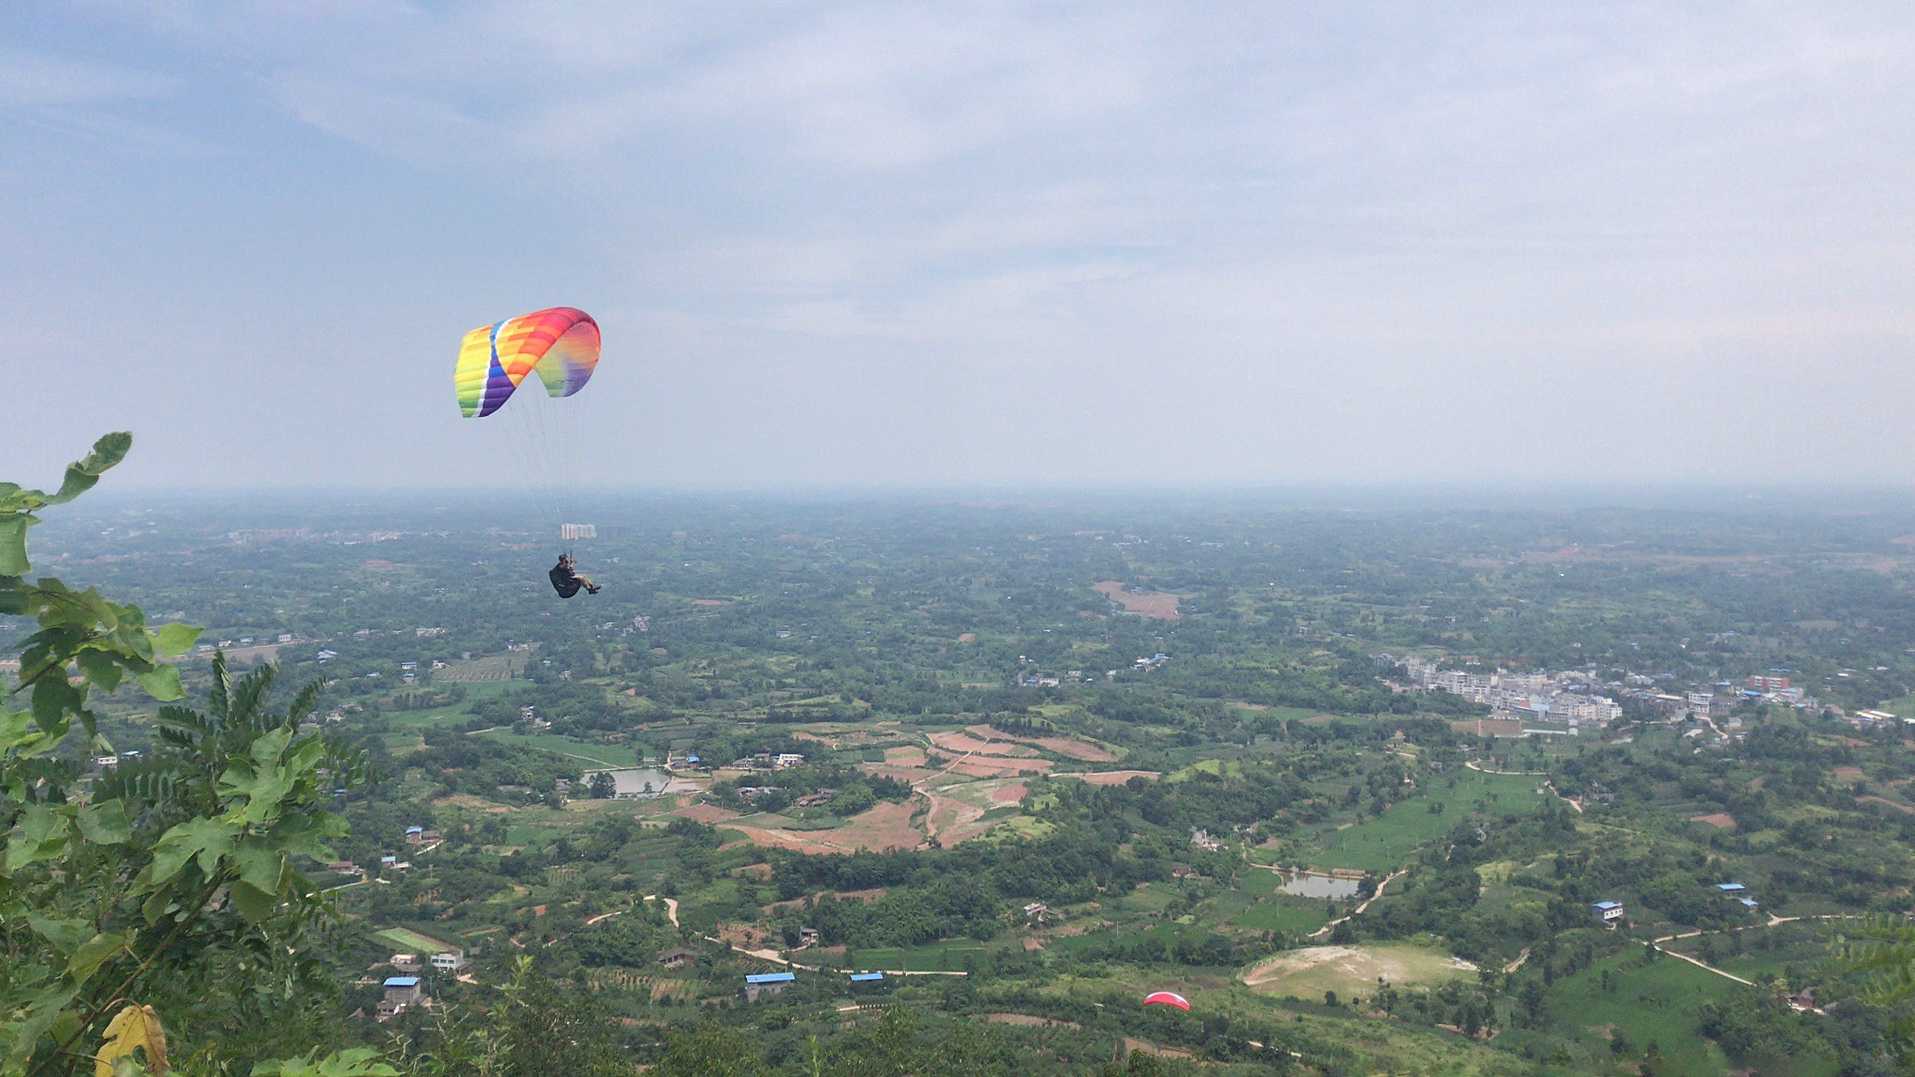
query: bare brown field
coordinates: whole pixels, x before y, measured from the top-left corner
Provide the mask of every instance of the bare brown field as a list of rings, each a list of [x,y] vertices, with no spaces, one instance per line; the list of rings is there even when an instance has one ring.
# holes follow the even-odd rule
[[[928,739],[939,748],[952,753],[998,756],[1031,757],[1037,754],[1036,749],[1010,742],[1008,738],[993,740],[976,737],[964,732],[931,733]]]
[[[1915,814],[1915,807],[1880,796],[1870,795],[1856,798],[1859,803],[1874,803],[1886,806],[1906,814]]]
[[[690,599],[690,604],[694,606],[706,608],[724,607],[731,604],[730,600],[723,599],[703,598]]]
[[[912,785],[941,776],[941,771],[915,767],[868,763],[860,763],[858,768],[870,774],[886,777]]]
[[[895,747],[886,749],[884,753],[884,763],[891,765],[910,767],[921,767],[926,763],[927,759],[925,752],[921,748],[911,747]]]
[[[991,757],[983,759],[973,758],[961,760],[950,767],[952,773],[981,778],[1008,777],[1026,773],[1047,773],[1054,765],[1053,761],[1038,759],[1017,759],[1001,757]]]
[[[991,799],[994,803],[1009,804],[1021,803],[1029,794],[1029,787],[1023,781],[994,788],[991,793]]]
[[[977,638],[976,633],[972,632],[966,632],[960,634],[957,638],[957,642],[964,644],[968,644],[975,643]]]
[[[1728,813],[1713,813],[1690,817],[1690,821],[1701,823],[1720,829],[1729,830],[1736,829],[1737,823],[1733,816]]]
[[[1174,621],[1182,618],[1178,607],[1181,596],[1172,593],[1151,591],[1130,591],[1120,581],[1107,580],[1094,583],[1093,589],[1122,606],[1125,612],[1151,619]]]
[[[1852,783],[1866,780],[1866,774],[1861,768],[1853,766],[1838,766],[1832,769],[1831,774],[1834,779],[1841,782]]]
[[[985,724],[976,724],[967,727],[967,732],[984,740],[1005,740],[1039,747],[1061,756],[1086,762],[1116,762],[1117,756],[1101,746],[1079,739],[1058,735],[1039,737],[1012,734],[997,730]]]
[[[1135,777],[1153,781],[1161,777],[1161,772],[1142,770],[1117,770],[1100,772],[1057,774],[1055,777],[1079,779],[1095,785],[1113,785],[1122,784]]]

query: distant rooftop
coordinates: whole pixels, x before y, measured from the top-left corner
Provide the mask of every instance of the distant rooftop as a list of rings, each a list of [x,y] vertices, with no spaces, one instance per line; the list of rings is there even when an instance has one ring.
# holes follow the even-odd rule
[[[389,988],[403,988],[419,986],[420,978],[415,976],[395,976],[385,979],[383,986]]]
[[[1610,900],[1606,900],[1593,903],[1593,907],[1598,910],[1607,910],[1623,907],[1621,902]]]
[[[760,984],[787,983],[795,980],[795,974],[791,972],[781,972],[777,973],[771,973],[747,975],[745,979],[748,984]]]
[[[863,973],[854,973],[850,977],[851,982],[868,982],[881,981],[885,978],[883,972],[867,972]]]
[[[1723,893],[1740,893],[1747,889],[1744,885],[1738,882],[1729,882],[1716,884],[1716,888]]]

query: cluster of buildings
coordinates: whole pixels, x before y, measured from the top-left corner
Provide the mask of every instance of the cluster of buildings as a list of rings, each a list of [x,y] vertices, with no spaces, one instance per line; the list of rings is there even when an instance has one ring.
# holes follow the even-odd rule
[[[1518,673],[1500,669],[1488,673],[1459,669],[1444,669],[1438,663],[1413,657],[1397,659],[1389,655],[1378,655],[1379,662],[1404,667],[1415,690],[1446,692],[1492,708],[1491,719],[1521,721],[1525,732],[1578,733],[1583,726],[1600,727],[1622,716],[1622,705],[1600,691],[1606,687],[1592,674],[1576,671]]]
[[[1776,667],[1737,681],[1725,680],[1679,692],[1660,691],[1654,677],[1631,673],[1619,681],[1602,681],[1593,670],[1516,673],[1498,668],[1493,672],[1445,667],[1438,661],[1381,654],[1375,656],[1380,665],[1406,669],[1410,684],[1394,686],[1403,691],[1442,691],[1491,707],[1490,719],[1520,721],[1524,733],[1578,733],[1585,727],[1605,725],[1623,716],[1622,701],[1629,701],[1666,718],[1718,719],[1743,703],[1788,706],[1798,710],[1812,710],[1820,704],[1799,685],[1792,682],[1790,669]],[[1847,719],[1859,727],[1899,719],[1888,712],[1860,711]]]
[[[804,764],[806,756],[799,753],[777,753],[761,752],[732,761],[722,769],[730,771],[751,772],[789,769]],[[699,756],[692,754],[687,757],[689,762],[695,766],[700,764]]]
[[[796,981],[796,973],[788,971],[746,975],[739,997],[746,1003],[756,1002],[762,997],[779,995]],[[865,991],[883,988],[887,984],[883,971],[850,972],[847,981],[853,991]]]

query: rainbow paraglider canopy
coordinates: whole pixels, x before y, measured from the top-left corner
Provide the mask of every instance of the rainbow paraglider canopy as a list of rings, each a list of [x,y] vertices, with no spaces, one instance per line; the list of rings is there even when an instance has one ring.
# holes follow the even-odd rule
[[[530,373],[536,372],[551,397],[566,397],[578,392],[591,377],[600,356],[600,331],[592,317],[575,308],[557,306],[472,329],[463,339],[455,370],[455,391],[463,417],[486,417],[499,409]]]

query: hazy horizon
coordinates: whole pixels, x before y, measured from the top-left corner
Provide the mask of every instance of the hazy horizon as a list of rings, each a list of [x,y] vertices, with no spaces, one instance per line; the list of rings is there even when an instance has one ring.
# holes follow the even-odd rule
[[[1,479],[41,486],[107,429],[133,429],[136,450],[108,484],[121,490],[367,488],[431,490],[524,482],[505,423],[459,419],[450,374],[460,335],[473,326],[554,303],[582,306],[602,323],[605,359],[572,408],[576,482],[671,491],[1366,488],[1413,483],[1908,488],[1915,445],[1915,269],[1906,237],[1915,209],[1915,8],[1771,4],[1709,16],[1650,5],[1547,11],[1522,3],[1437,13],[1411,7],[1146,9],[808,5],[737,14],[690,6],[136,4],[20,4],[0,14],[1,312],[46,340],[15,361]]]

